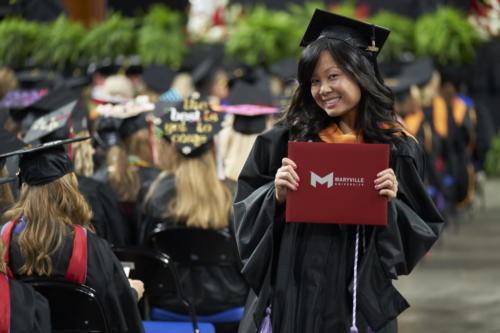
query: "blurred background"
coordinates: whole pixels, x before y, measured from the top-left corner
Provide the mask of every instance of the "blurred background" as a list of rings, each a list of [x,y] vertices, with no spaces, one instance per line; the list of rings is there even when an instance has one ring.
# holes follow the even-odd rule
[[[174,72],[196,67],[209,55],[223,57],[226,61],[265,69],[270,73],[273,65],[289,59],[297,59],[301,51],[299,42],[313,12],[317,7],[389,28],[392,32],[378,59],[388,69],[392,64],[409,63],[425,58],[431,59],[435,69],[452,82],[457,92],[472,101],[482,121],[475,135],[482,138],[483,156],[475,161],[477,174],[475,192],[466,208],[453,215],[439,242],[410,276],[397,281],[397,286],[412,306],[400,318],[400,332],[500,332],[500,254],[500,179],[500,0],[375,0],[355,1],[205,0],[172,0],[164,1],[142,0],[0,0],[0,66],[36,77],[41,70],[59,74],[67,80],[90,77],[106,68],[133,74],[133,69],[156,65]],[[18,81],[26,83],[29,79],[18,77]]]

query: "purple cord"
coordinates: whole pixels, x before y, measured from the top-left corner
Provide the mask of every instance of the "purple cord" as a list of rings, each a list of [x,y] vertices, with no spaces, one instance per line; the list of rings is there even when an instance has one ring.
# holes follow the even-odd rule
[[[355,250],[354,263],[353,289],[353,302],[352,321],[352,325],[350,329],[350,333],[356,333],[358,332],[358,328],[356,326],[356,312],[357,284],[357,269],[358,263],[359,241],[359,225],[357,225],[356,230]]]
[[[272,333],[271,316],[271,306],[268,306],[266,309],[266,316],[265,316],[261,326],[260,333]]]

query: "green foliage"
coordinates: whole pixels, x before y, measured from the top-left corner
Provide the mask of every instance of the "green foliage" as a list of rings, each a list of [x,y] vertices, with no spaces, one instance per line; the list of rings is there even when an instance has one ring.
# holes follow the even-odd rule
[[[492,142],[492,146],[488,152],[485,161],[485,170],[488,176],[499,177],[500,175],[500,130]]]
[[[35,51],[33,55],[33,60],[37,65],[62,69],[67,63],[77,63],[83,53],[79,45],[86,33],[85,29],[81,24],[71,21],[64,15],[60,15],[56,20],[49,24],[41,26],[39,34],[35,44]]]
[[[356,1],[354,0],[347,0],[342,3],[338,4],[337,4],[334,10],[335,13],[340,15],[352,18],[356,18],[355,12],[356,10]]]
[[[315,1],[306,2],[302,5],[295,4],[293,3],[289,4],[288,9],[290,13],[293,24],[294,29],[289,29],[288,34],[290,34],[290,39],[295,47],[295,49],[292,53],[295,57],[299,56],[302,49],[299,45],[303,35],[316,8],[323,10],[327,10],[327,9],[323,2]]]
[[[5,66],[18,67],[24,65],[33,52],[36,39],[40,32],[40,24],[33,22],[28,22],[20,18],[13,17],[11,18],[6,18],[0,21],[0,65]]]
[[[186,18],[182,13],[170,9],[166,6],[162,4],[154,4],[143,19],[143,23],[138,32],[137,47],[138,52],[141,57],[144,64],[148,64],[154,62],[158,64],[171,66],[175,68],[180,66],[188,50],[184,29]]]
[[[411,18],[394,13],[382,10],[370,19],[370,23],[388,28],[391,32],[379,55],[379,59],[388,60],[394,60],[400,58],[403,53],[413,51],[414,45],[413,40],[414,22]]]
[[[104,22],[98,23],[94,23],[91,29],[84,37],[79,46],[83,51],[84,57],[90,61],[100,60],[109,57],[113,59],[121,55],[129,55],[135,53],[135,45],[136,35],[135,31],[136,25],[136,19],[123,17],[120,13],[113,13]]]
[[[244,17],[237,21],[235,25],[230,28],[228,37],[226,41],[226,52],[229,56],[242,61],[250,65],[267,65],[292,56],[296,56],[299,41],[291,31],[299,30],[288,11],[270,10],[261,5],[257,5],[247,13]]]
[[[457,64],[465,62],[472,62],[475,58],[475,47],[479,41],[479,37],[474,29],[467,20],[466,15],[457,9],[450,7],[440,7],[436,12],[424,15],[419,18],[416,23],[414,36],[415,40],[415,54],[419,57],[428,55],[432,57],[437,63],[444,64],[450,63]]]

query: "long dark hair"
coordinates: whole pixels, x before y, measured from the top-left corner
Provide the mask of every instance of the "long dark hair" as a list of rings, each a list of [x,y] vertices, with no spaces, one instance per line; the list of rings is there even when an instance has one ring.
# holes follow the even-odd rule
[[[384,84],[377,67],[376,60],[370,55],[359,50],[353,48],[343,41],[327,38],[320,38],[308,46],[302,53],[298,66],[297,78],[299,84],[292,99],[291,105],[281,120],[290,130],[290,140],[305,141],[316,138],[319,131],[329,126],[336,119],[331,117],[317,105],[311,94],[311,78],[321,53],[327,49],[340,67],[355,79],[361,90],[361,98],[358,109],[358,126],[362,131],[364,141],[374,143],[392,143],[401,138],[392,134],[396,132],[401,132],[394,111],[394,98],[390,89]]]

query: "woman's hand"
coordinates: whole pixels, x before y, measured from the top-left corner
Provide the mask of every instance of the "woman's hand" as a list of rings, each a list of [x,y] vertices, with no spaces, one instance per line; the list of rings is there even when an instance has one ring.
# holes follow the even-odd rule
[[[129,279],[128,280],[132,288],[136,291],[138,296],[138,300],[141,300],[143,296],[144,292],[144,284],[141,280]]]
[[[298,189],[300,179],[295,170],[297,167],[295,163],[291,160],[287,158],[282,158],[282,166],[277,171],[275,178],[275,185],[276,199],[279,204],[283,203],[286,199],[289,189],[294,191]]]
[[[398,190],[398,182],[396,178],[395,174],[392,168],[388,168],[378,173],[376,178],[374,182],[375,184],[375,189],[379,191],[379,194],[387,197],[388,201],[392,200],[392,199],[396,198]]]

